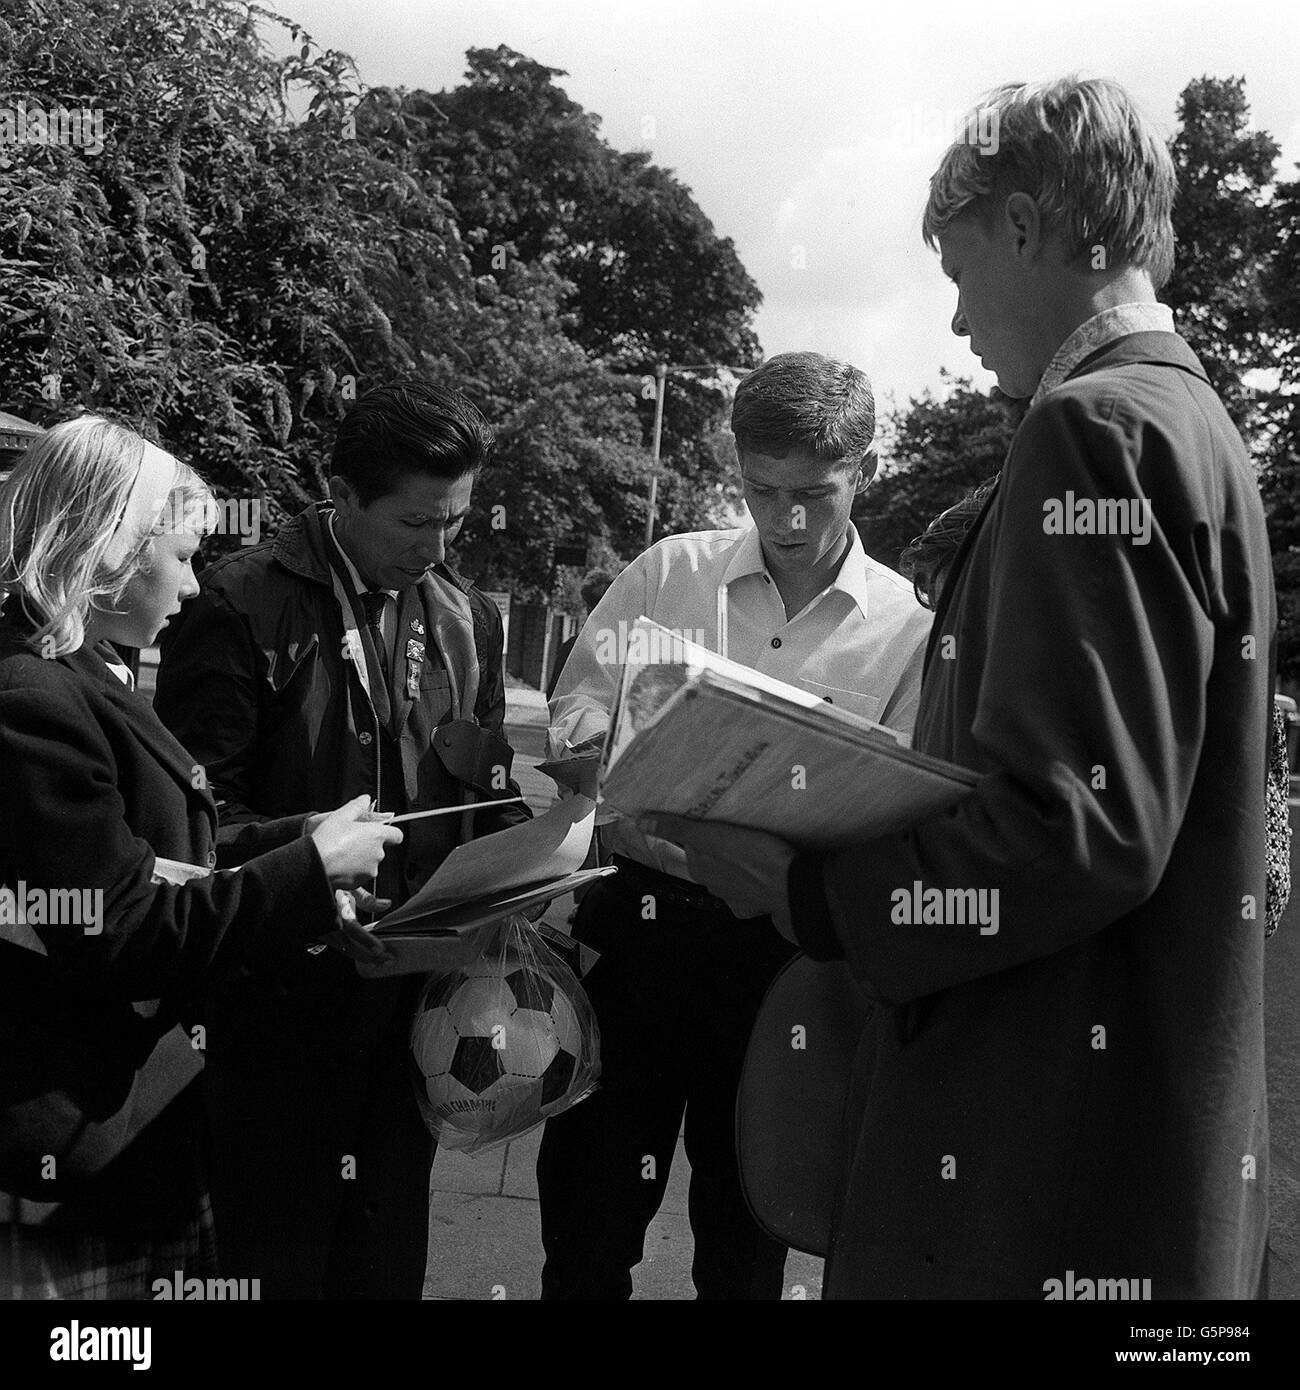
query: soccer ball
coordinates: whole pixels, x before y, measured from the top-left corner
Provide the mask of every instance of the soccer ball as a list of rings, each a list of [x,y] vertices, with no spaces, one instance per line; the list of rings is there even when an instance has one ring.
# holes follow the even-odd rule
[[[564,1107],[577,1067],[582,1036],[573,1004],[554,982],[521,960],[497,958],[476,961],[435,982],[415,1014],[411,1043],[425,1119],[444,1144],[460,1135],[479,1146],[522,1134]]]

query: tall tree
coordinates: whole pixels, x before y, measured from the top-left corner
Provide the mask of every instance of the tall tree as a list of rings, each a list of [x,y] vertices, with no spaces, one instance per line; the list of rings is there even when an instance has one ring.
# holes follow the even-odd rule
[[[1278,184],[1273,206],[1277,227],[1276,249],[1268,277],[1269,324],[1272,336],[1278,385],[1268,401],[1265,457],[1261,485],[1269,526],[1279,610],[1278,656],[1280,673],[1294,686],[1300,683],[1300,179]]]
[[[34,0],[28,24],[0,20],[0,86],[35,110],[87,93],[103,123],[103,150],[27,143],[0,149],[0,327],[0,402],[45,424],[79,407],[113,410],[190,458],[225,492],[261,500],[265,527],[325,489],[332,429],[358,391],[411,370],[466,388],[502,433],[500,460],[483,489],[505,507],[499,532],[485,527],[465,553],[490,582],[539,598],[550,585],[550,547],[577,528],[624,552],[636,548],[646,467],[633,389],[596,364],[566,334],[562,306],[574,291],[549,265],[516,265],[498,277],[475,275],[451,205],[401,144],[367,133],[384,118],[385,94],[364,94],[346,55],[322,51],[295,25],[241,0]],[[282,24],[298,44],[286,59],[270,57],[257,23]],[[285,100],[300,92],[307,115],[293,120]]]
[[[1238,427],[1249,433],[1256,422],[1261,390],[1243,381],[1250,372],[1273,365],[1269,339],[1269,310],[1265,279],[1277,232],[1268,195],[1280,147],[1266,132],[1251,131],[1243,78],[1218,79],[1205,76],[1187,83],[1176,106],[1180,126],[1170,146],[1179,184],[1173,219],[1178,248],[1175,269],[1161,296],[1176,312],[1180,330],[1201,359],[1214,386]]]
[[[598,119],[571,100],[555,80],[566,75],[504,47],[470,50],[465,84],[433,95],[417,91],[401,99],[386,128],[437,181],[456,213],[477,273],[500,275],[516,259],[550,264],[573,286],[565,302],[571,339],[617,371],[651,377],[656,363],[756,365],[760,354],[751,321],[761,298],[727,238],[720,238],[685,186],[641,152],[618,153],[601,138]],[[726,404],[726,393],[707,375],[673,377],[664,416],[662,454],[666,475],[660,494],[660,533],[714,521],[732,483],[715,440]],[[648,442],[654,413],[650,393],[642,393],[640,409],[644,440]]]
[[[286,60],[272,59],[256,30],[259,19],[283,24],[298,39],[299,28],[250,4],[193,0],[32,0],[29,24],[0,23],[0,85],[35,107],[87,93],[104,122],[102,153],[56,144],[15,144],[0,157],[0,196],[11,211],[0,234],[0,397],[47,421],[77,406],[115,410],[184,452],[225,490],[258,492],[275,511],[321,491],[320,443],[355,387],[418,364],[422,350],[441,341],[470,298],[469,270],[449,208],[350,136],[345,113],[358,91],[350,60],[304,41]],[[290,120],[284,96],[295,87],[311,97],[306,120]]]
[[[901,551],[940,514],[1001,468],[1022,408],[996,390],[986,393],[974,389],[969,380],[943,372],[946,394],[939,398],[927,390],[886,422],[885,443],[889,457],[871,487],[854,502],[853,519],[868,553],[883,563],[896,568]]]

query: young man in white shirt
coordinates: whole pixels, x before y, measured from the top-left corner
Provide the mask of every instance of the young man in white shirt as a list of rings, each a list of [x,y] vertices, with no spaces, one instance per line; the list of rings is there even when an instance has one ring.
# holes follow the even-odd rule
[[[602,1030],[602,1087],[590,1100],[548,1123],[538,1166],[544,1248],[543,1299],[615,1299],[631,1297],[631,1269],[641,1260],[645,1233],[662,1200],[683,1115],[685,1147],[691,1164],[690,1215],[695,1244],[693,1278],[699,1298],[780,1299],[786,1249],[762,1233],[749,1214],[739,1183],[733,1137],[735,1097],[745,1050],[763,994],[793,950],[766,919],[742,921],[689,874],[683,851],[620,820],[603,833],[619,874],[597,884],[582,901],[573,932],[603,954],[586,982]],[[864,373],[813,353],[776,356],[744,380],[731,417],[751,526],[668,537],[622,571],[582,629],[551,702],[553,756],[604,736],[622,668],[608,656],[641,615],[698,638],[725,654],[911,736],[931,615],[918,604],[910,582],[867,556],[849,519],[853,501],[874,476],[874,400]]]

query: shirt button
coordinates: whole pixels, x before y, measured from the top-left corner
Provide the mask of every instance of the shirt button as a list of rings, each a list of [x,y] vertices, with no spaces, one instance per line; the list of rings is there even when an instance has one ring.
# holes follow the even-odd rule
[[[825,702],[829,703],[833,703],[832,697],[828,695],[823,697]]]
[[[779,649],[782,645],[781,639],[778,637],[773,637],[771,640],[771,646],[775,649]]]
[[[363,746],[369,746],[372,741],[372,736],[370,732],[366,731],[361,731],[358,736],[358,741]]]
[[[213,850],[209,850],[207,857],[207,864],[209,868],[215,867],[217,860],[217,853]]]

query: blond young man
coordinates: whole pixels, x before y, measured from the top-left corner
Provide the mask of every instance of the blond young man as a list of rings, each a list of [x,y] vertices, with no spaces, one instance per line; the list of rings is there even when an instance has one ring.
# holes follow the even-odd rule
[[[951,813],[831,855],[799,854],[770,835],[659,819],[657,829],[687,846],[690,870],[743,916],[763,908],[814,957],[843,957],[877,1006],[858,1056],[849,1154],[824,1290],[828,1298],[1255,1298],[1265,1293],[1268,1170],[1262,994],[1266,845],[1265,801],[1276,613],[1264,519],[1249,455],[1198,362],[1155,297],[1172,269],[1174,172],[1163,141],[1114,82],[1070,80],[997,88],[981,110],[998,121],[996,154],[954,143],[933,176],[923,227],[958,295],[953,324],[1012,396],[1032,398],[995,488],[951,565],[935,615],[914,744],[980,773],[977,789]],[[915,921],[900,906],[917,887],[997,893],[997,933],[954,921]]]

